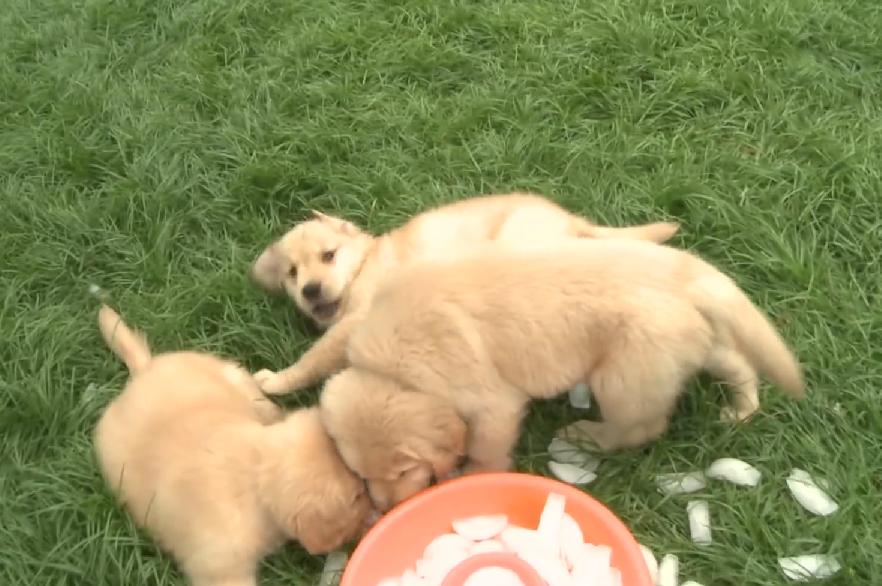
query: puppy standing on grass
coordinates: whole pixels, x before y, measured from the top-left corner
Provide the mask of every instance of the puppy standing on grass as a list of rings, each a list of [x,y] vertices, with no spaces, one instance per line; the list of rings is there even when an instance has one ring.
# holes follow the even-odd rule
[[[129,329],[114,311],[104,305],[99,312],[99,327],[108,345],[127,365],[132,375],[123,392],[107,407],[95,431],[96,450],[105,480],[121,499],[137,523],[147,529],[163,548],[172,553],[195,586],[255,586],[259,560],[288,539],[298,539],[311,554],[330,551],[360,532],[371,508],[362,481],[346,468],[322,426],[316,409],[296,411],[286,417],[261,393],[249,374],[235,365],[204,353],[178,352],[152,357],[144,337]]]
[[[351,331],[363,319],[376,290],[395,269],[416,261],[450,259],[488,241],[527,247],[570,237],[602,238],[619,237],[665,242],[676,233],[678,225],[670,223],[656,223],[622,228],[600,227],[570,213],[548,199],[534,195],[514,194],[471,198],[423,213],[384,236],[374,237],[362,231],[352,223],[316,212],[314,219],[301,223],[262,252],[251,270],[255,280],[268,290],[283,290],[321,327],[331,329],[293,365],[277,373],[264,369],[254,376],[266,394],[281,394],[308,386],[346,366],[345,347]]]
[[[661,435],[688,378],[705,369],[730,384],[734,392],[732,403],[721,411],[724,420],[744,420],[758,408],[758,373],[764,374],[795,399],[805,394],[801,369],[776,330],[733,281],[706,262],[682,250],[634,240],[571,239],[541,250],[517,251],[488,247],[460,260],[415,266],[396,274],[376,296],[370,312],[350,338],[348,354],[351,367],[329,379],[321,396],[321,418],[349,466],[366,479],[377,506],[386,507],[427,485],[431,471],[440,476],[452,470],[463,450],[468,454],[468,470],[507,470],[526,405],[531,399],[550,398],[579,383],[589,384],[602,412],[603,422],[580,422],[577,429],[604,450],[641,445]],[[465,443],[459,433],[464,421],[470,431]]]

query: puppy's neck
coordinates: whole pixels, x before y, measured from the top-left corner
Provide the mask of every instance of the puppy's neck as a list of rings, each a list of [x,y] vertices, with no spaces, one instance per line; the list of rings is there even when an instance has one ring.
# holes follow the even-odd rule
[[[334,324],[347,315],[359,309],[362,304],[372,296],[374,286],[378,276],[378,262],[382,250],[382,246],[385,236],[376,237],[365,233],[359,236],[361,253],[360,260],[348,282],[343,299],[343,307],[334,320]]]

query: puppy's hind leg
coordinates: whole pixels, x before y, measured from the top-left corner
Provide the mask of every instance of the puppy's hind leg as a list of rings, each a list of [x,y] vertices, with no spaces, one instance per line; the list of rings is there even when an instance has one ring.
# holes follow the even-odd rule
[[[623,448],[638,447],[661,436],[667,429],[669,417],[686,377],[685,369],[668,357],[660,355],[657,359],[641,365],[610,362],[597,368],[589,377],[590,385],[603,417],[603,422],[578,421],[562,429],[559,433],[563,438],[592,440],[603,452]]]
[[[722,379],[732,388],[733,394],[730,405],[723,407],[720,414],[721,421],[735,423],[747,420],[759,409],[758,384],[758,375],[756,371],[744,357],[735,350],[719,346],[711,352],[706,368],[711,374]]]
[[[590,440],[602,451],[610,451],[622,448],[638,447],[661,436],[666,430],[668,425],[668,420],[666,416],[643,421],[628,422],[616,421],[595,421],[583,420],[577,421],[567,426],[558,432],[561,439],[580,440]]]

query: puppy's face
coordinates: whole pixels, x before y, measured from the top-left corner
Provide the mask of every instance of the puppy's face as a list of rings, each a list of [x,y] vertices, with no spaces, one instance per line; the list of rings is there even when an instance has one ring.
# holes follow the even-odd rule
[[[348,466],[366,481],[371,498],[378,509],[383,511],[429,486],[434,478],[446,477],[455,469],[465,452],[467,428],[450,404],[439,397],[402,388],[390,380],[350,368],[329,380],[321,397],[321,417],[326,428]]]
[[[335,321],[348,288],[361,266],[370,243],[370,237],[349,221],[314,212],[315,218],[299,224],[263,252],[252,267],[252,277],[267,290],[283,289],[299,308],[312,318],[319,326],[326,327]]]

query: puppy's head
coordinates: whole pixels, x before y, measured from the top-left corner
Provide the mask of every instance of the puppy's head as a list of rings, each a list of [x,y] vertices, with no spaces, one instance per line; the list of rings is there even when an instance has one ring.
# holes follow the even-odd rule
[[[322,421],[348,466],[366,480],[370,494],[377,508],[383,511],[430,485],[433,477],[445,477],[453,471],[465,453],[467,426],[447,400],[425,393],[406,389],[386,378],[349,368],[329,380],[321,396],[320,405]]]
[[[321,423],[317,408],[296,411],[279,426],[289,426],[293,435],[291,441],[280,442],[267,462],[263,472],[263,496],[279,522],[292,537],[296,538],[311,555],[326,553],[359,536],[364,530],[374,510],[363,480],[347,468]]]
[[[251,273],[256,282],[269,291],[284,290],[300,309],[310,316],[319,326],[326,327],[335,321],[349,285],[356,275],[367,253],[372,238],[351,222],[314,211],[313,218],[299,224],[278,240],[265,249],[254,263]]]

